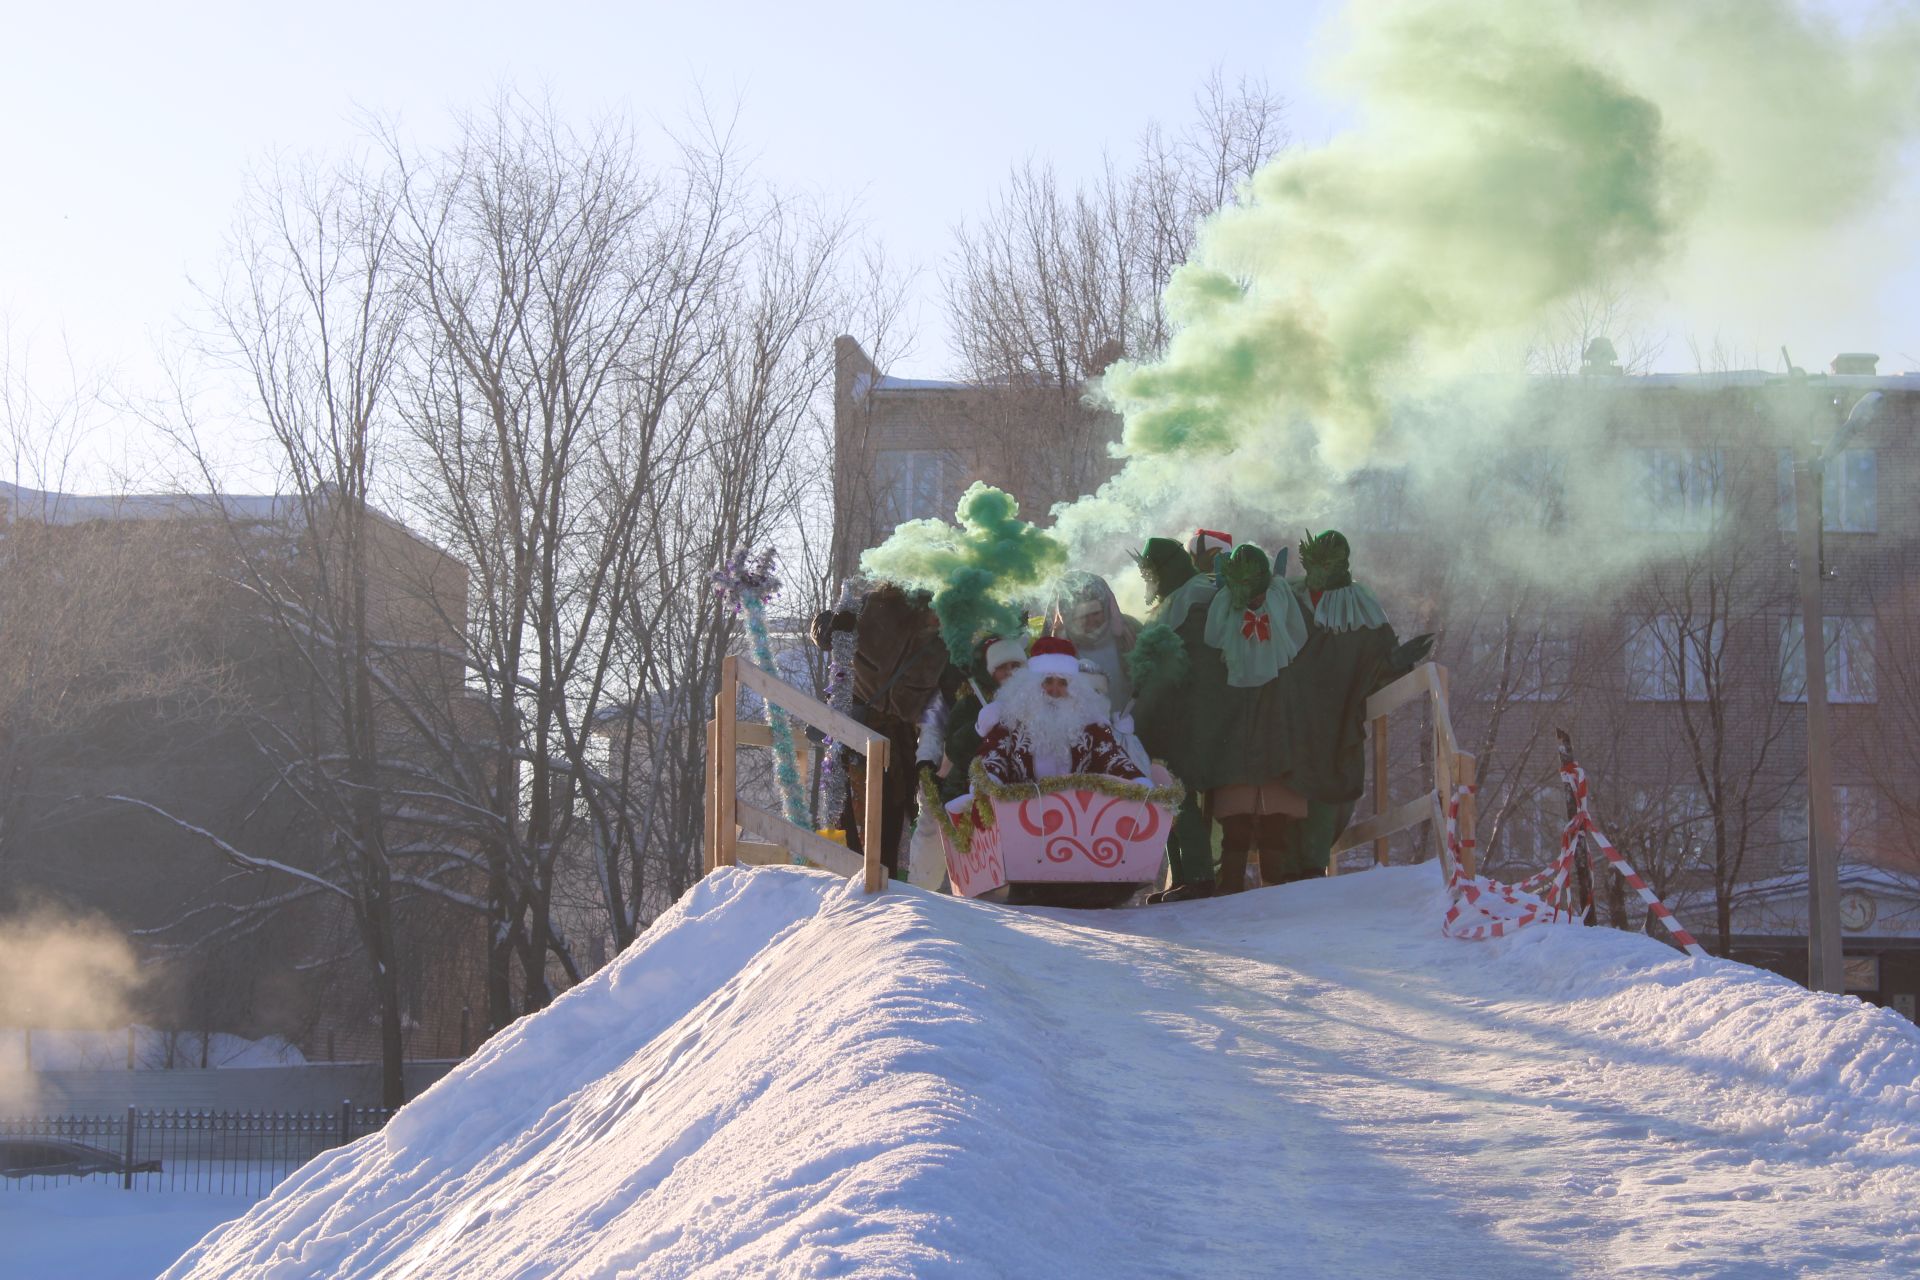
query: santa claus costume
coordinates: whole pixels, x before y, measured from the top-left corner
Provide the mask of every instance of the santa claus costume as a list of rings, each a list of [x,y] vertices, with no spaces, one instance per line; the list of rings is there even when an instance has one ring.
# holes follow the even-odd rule
[[[1112,730],[1105,698],[1084,678],[1073,643],[1063,638],[1042,638],[1034,643],[1025,668],[1015,673],[996,694],[997,722],[985,736],[973,766],[973,773],[1003,787],[1035,783],[1044,778],[1095,774],[1128,782],[1147,783],[1147,776],[1129,756]]]

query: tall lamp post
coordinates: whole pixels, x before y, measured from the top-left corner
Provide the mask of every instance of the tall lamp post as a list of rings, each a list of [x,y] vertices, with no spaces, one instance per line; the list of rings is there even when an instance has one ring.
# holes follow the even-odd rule
[[[1793,470],[1797,529],[1798,592],[1803,628],[1803,659],[1806,708],[1808,811],[1808,988],[1841,994],[1845,987],[1840,924],[1836,822],[1833,804],[1831,728],[1827,695],[1823,592],[1824,474],[1852,436],[1878,413],[1883,395],[1872,390],[1855,403],[1841,427],[1822,449],[1809,441],[1797,449]]]

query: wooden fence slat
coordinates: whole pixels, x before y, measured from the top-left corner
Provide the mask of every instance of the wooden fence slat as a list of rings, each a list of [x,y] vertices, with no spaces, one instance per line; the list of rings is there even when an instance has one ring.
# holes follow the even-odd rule
[[[885,813],[883,778],[888,752],[888,741],[876,735],[870,741],[866,760],[864,813],[866,818],[862,838],[865,867],[865,889],[869,894],[884,890],[888,873],[882,858],[885,824],[900,817]]]
[[[736,806],[737,802],[736,719],[740,662],[736,656],[728,656],[722,661],[717,713],[716,751],[713,770],[717,792],[716,818],[716,865],[733,865],[735,861],[733,847],[737,832]]]
[[[1386,811],[1390,804],[1389,771],[1389,720],[1383,716],[1373,720],[1374,813],[1378,814]],[[1377,866],[1386,866],[1389,860],[1389,842],[1387,836],[1378,836],[1374,843],[1374,861]]]
[[[739,819],[743,829],[782,848],[785,855],[797,855],[825,869],[849,877],[863,873],[864,866],[862,858],[836,842],[791,824],[779,815],[744,800],[738,802]]]
[[[1435,664],[1427,661],[1368,697],[1364,713],[1368,720],[1378,720],[1403,706],[1431,693],[1433,686],[1431,674]]]
[[[718,698],[716,694],[716,716],[706,722],[706,746],[709,765],[706,774],[703,832],[703,873],[709,873],[717,866],[718,844],[716,837],[718,818],[717,769],[718,753],[717,740],[717,706]]]
[[[792,860],[784,845],[737,838],[734,843],[737,861],[742,865],[790,865]]]
[[[1428,818],[1435,793],[1429,792],[1398,805],[1389,810],[1348,826],[1333,845],[1332,854],[1336,857],[1348,850],[1417,825]]]
[[[876,742],[884,747],[885,739],[852,719],[814,700],[788,684],[750,664],[729,657],[726,662],[733,665],[737,682],[752,690],[768,701],[828,734],[840,745],[850,747],[870,757]]]

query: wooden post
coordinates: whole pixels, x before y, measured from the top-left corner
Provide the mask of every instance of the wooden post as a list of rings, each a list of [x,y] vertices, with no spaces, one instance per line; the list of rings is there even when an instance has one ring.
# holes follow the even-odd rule
[[[1589,926],[1597,925],[1597,904],[1594,897],[1594,877],[1591,863],[1592,847],[1583,833],[1575,838],[1576,847],[1573,859],[1577,902],[1585,911],[1583,923]],[[1566,730],[1556,727],[1559,754],[1563,767],[1571,763],[1573,759],[1570,736]],[[1563,783],[1566,793],[1565,804],[1567,819],[1570,823],[1578,812],[1578,801],[1574,790]]]
[[[1461,842],[1461,863],[1463,875],[1477,876],[1477,848],[1474,843],[1477,820],[1477,796],[1470,789],[1461,795],[1458,818],[1458,826]],[[1462,787],[1471,788],[1477,780],[1477,761],[1470,755],[1462,753],[1456,757],[1457,782]]]
[[[866,828],[861,832],[865,866],[865,888],[868,893],[881,892],[885,887],[887,872],[882,857],[886,816],[884,809],[884,772],[886,768],[889,742],[876,734],[868,737],[866,755],[864,812]]]
[[[715,866],[730,866],[735,864],[737,776],[736,748],[737,744],[736,714],[738,690],[738,657],[728,656],[722,661],[720,686],[716,708],[716,725],[713,776],[717,802],[714,807],[715,839]]]
[[[704,794],[703,849],[703,875],[715,869],[718,850],[717,832],[718,794],[716,783],[718,762],[717,733],[719,714],[719,700],[716,694],[714,714],[706,723],[706,764]]]
[[[1389,778],[1388,717],[1382,716],[1372,722],[1373,739],[1372,747],[1374,778],[1374,810],[1376,814],[1384,813],[1390,805]],[[1377,866],[1387,866],[1389,859],[1389,838],[1383,835],[1374,841],[1374,859]]]

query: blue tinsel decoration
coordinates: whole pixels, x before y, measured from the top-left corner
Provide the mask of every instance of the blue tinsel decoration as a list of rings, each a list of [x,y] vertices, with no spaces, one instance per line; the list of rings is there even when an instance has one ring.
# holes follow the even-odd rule
[[[770,548],[755,556],[744,549],[736,550],[724,565],[711,574],[717,596],[729,600],[737,615],[744,615],[756,665],[778,680],[781,676],[774,663],[764,604],[778,591],[780,583],[774,572],[775,552]],[[784,711],[768,702],[767,712],[777,778],[787,820],[807,831],[813,828],[797,765],[797,753],[790,719]],[[804,861],[795,855],[795,863]]]

